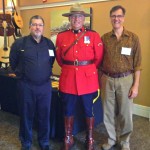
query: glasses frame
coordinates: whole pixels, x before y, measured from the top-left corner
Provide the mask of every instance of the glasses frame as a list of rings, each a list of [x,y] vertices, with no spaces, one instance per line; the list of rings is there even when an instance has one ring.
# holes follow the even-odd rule
[[[124,15],[111,15],[110,18],[112,19],[116,19],[116,18],[120,19],[124,18]]]
[[[35,27],[40,26],[38,27],[43,27],[45,25],[43,24],[31,23],[30,26]]]

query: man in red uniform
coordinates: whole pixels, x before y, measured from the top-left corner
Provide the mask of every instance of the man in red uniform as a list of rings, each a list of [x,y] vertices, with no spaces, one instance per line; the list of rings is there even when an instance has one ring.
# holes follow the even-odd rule
[[[61,68],[59,88],[63,103],[65,116],[64,118],[65,126],[65,134],[63,150],[70,150],[74,143],[73,137],[72,135],[74,116],[75,103],[79,100],[82,101],[86,118],[87,129],[86,142],[86,150],[94,150],[93,141],[94,143],[93,137],[94,119],[93,110],[92,112],[93,104],[93,99],[97,96],[97,92],[99,88],[97,68],[100,64],[102,60],[103,54],[103,45],[100,37],[98,33],[89,29],[86,29],[83,25],[86,17],[90,17],[90,14],[85,13],[83,9],[80,4],[74,4],[71,8],[69,13],[62,14],[63,16],[68,17],[71,25],[71,29],[63,32],[59,33],[57,37],[56,44],[57,49],[56,56],[57,61]]]

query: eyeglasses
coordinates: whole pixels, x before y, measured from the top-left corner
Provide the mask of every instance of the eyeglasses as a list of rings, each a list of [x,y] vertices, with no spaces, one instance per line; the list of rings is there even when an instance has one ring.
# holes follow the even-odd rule
[[[38,24],[34,23],[30,25],[34,27],[40,26],[38,27],[43,27],[45,25],[43,24]]]
[[[114,15],[110,16],[112,19],[116,19],[116,18],[120,19],[124,17],[124,15]]]

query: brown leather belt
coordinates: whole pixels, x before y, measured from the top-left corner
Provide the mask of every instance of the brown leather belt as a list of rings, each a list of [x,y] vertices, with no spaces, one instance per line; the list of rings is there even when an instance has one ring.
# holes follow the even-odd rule
[[[114,78],[118,78],[125,77],[131,74],[132,72],[133,74],[133,71],[129,71],[122,73],[108,73],[104,71],[103,72],[103,73],[110,77]]]
[[[93,64],[93,60],[81,61],[76,60],[74,61],[63,60],[63,64],[70,65],[78,66],[82,66],[86,65]]]

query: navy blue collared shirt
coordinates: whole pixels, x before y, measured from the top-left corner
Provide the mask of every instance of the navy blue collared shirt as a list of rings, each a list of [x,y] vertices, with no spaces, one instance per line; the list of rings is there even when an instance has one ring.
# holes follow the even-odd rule
[[[42,36],[41,41],[38,43],[35,41],[31,35],[24,37],[16,40],[12,45],[11,47],[10,58],[10,64],[12,69],[16,74],[19,78],[22,78],[30,81],[36,84],[41,84],[49,80],[49,78],[52,72],[52,69],[55,58],[55,49],[54,45],[51,40],[47,39],[47,38]],[[52,55],[53,53],[54,55],[54,56]],[[50,52],[51,50],[51,54]]]

